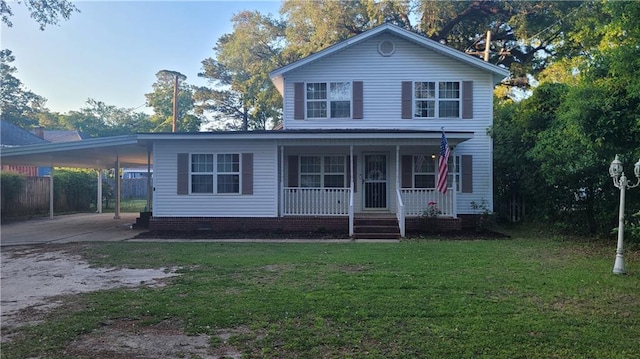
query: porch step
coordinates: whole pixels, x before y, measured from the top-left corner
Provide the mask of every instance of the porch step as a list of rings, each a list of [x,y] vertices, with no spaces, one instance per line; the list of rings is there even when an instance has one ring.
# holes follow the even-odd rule
[[[152,215],[152,212],[140,212],[140,217],[136,218],[136,223],[132,224],[131,228],[136,229],[148,229],[149,227],[150,219]]]
[[[354,220],[354,239],[400,239],[400,232],[397,219],[392,217],[377,218],[375,217],[356,217]]]

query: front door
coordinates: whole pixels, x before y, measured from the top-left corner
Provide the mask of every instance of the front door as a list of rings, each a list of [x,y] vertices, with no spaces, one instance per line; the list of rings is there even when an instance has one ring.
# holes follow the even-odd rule
[[[364,154],[364,169],[363,173],[364,191],[364,209],[387,209],[387,158],[385,154]]]

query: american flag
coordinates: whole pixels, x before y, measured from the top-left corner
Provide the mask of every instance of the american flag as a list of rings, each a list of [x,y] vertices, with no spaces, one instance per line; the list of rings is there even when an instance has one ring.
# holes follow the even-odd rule
[[[444,130],[442,136],[440,147],[438,167],[438,173],[437,190],[444,194],[448,193],[447,192],[448,163],[450,151]]]

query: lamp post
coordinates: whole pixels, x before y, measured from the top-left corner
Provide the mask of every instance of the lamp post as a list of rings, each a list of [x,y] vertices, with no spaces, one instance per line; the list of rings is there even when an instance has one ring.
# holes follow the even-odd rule
[[[636,187],[640,184],[640,158],[634,166],[634,173],[637,179],[637,183],[633,184],[628,180],[623,171],[622,163],[619,159],[618,155],[616,155],[609,168],[609,173],[612,178],[614,186],[620,189],[619,220],[617,245],[616,256],[613,271],[614,274],[626,274],[623,255],[624,223],[625,194],[626,190]]]

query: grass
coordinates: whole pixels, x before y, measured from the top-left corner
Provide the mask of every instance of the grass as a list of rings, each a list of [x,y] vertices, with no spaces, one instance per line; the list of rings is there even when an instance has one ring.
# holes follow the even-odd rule
[[[203,333],[212,334],[211,346],[224,345],[215,334],[220,330],[235,333],[228,341],[248,358],[633,358],[640,357],[640,256],[636,250],[626,254],[628,276],[611,275],[616,243],[568,242],[561,238],[534,239],[519,236],[509,240],[464,241],[407,241],[397,244],[341,243],[104,243],[83,245],[82,252],[94,265],[139,268],[179,266],[181,275],[162,288],[122,289],[97,292],[78,296],[74,303],[53,312],[44,322],[22,329],[13,342],[2,346],[2,358],[42,357],[62,359],[65,345],[79,336],[101,326],[105,321],[121,319],[137,320],[149,325],[168,319],[177,319],[189,334]]]
[[[120,209],[122,213],[134,213],[143,211],[146,207],[147,203],[147,199],[138,199],[128,198],[126,199],[121,199],[120,205]],[[113,201],[109,201],[109,208],[105,207],[106,203],[107,202],[103,202],[103,213],[113,213],[115,210],[115,200],[111,200]]]

